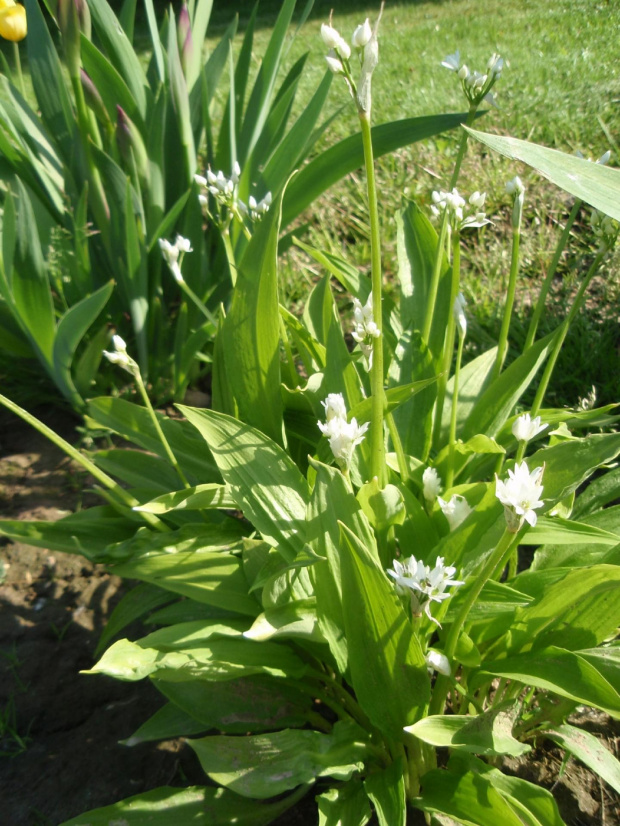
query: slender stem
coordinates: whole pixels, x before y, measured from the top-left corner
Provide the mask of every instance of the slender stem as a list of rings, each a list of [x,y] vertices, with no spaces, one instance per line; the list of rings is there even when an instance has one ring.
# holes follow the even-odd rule
[[[195,305],[203,314],[208,321],[216,327],[217,327],[217,320],[211,311],[207,308],[205,304],[191,288],[184,279],[178,282],[182,290]]]
[[[567,316],[561,326],[560,331],[548,360],[533,403],[531,413],[532,417],[536,416],[540,408],[561,349],[571,324],[582,305],[584,294],[607,251],[606,248],[602,248],[597,254],[591,266],[581,284]]]
[[[0,403],[24,420],[54,444],[62,450],[72,459],[78,463],[106,488],[110,491],[113,499],[121,506],[132,509],[140,503],[94,463],[50,428],[34,416],[4,396],[0,394]],[[162,531],[169,530],[167,526],[151,514],[140,513],[141,517],[153,527]]]
[[[520,237],[521,233],[520,226],[515,227],[513,231],[511,265],[506,301],[499,339],[496,358],[492,373],[492,380],[496,379],[500,373],[506,356],[508,344],[508,335],[514,302],[519,264],[519,259]]]
[[[456,364],[455,369],[453,394],[452,398],[451,413],[449,436],[449,453],[448,466],[446,474],[446,489],[451,488],[454,480],[455,449],[457,420],[458,402],[459,382],[463,351],[465,336],[459,333]]]
[[[380,228],[370,120],[370,114],[359,110],[365,164],[369,209],[371,252],[371,277],[373,301],[373,319],[381,334],[373,340],[371,377],[372,408],[370,430],[371,458],[371,472],[373,477],[377,477],[380,487],[384,487],[387,480],[385,461],[385,446],[383,421],[385,412],[384,373],[382,325],[382,286]]]
[[[456,186],[467,147],[468,137],[468,133],[464,130],[463,130],[455,164],[449,186],[451,191]],[[466,125],[470,126],[474,119],[476,111],[476,107],[470,107],[466,121]]]
[[[552,260],[544,282],[541,288],[536,305],[528,330],[524,347],[524,352],[528,350],[532,345],[534,341],[547,296],[556,273],[557,268],[562,254],[568,242],[571,229],[582,204],[581,200],[577,199],[574,204],[558,243]]]
[[[409,478],[409,471],[406,456],[398,430],[392,413],[390,412],[385,414],[389,432],[397,459],[402,483],[406,483]]]
[[[434,315],[440,277],[443,260],[445,242],[447,233],[448,223],[448,209],[446,208],[443,213],[440,228],[436,254],[427,301],[427,305],[422,336],[424,342],[428,345]]]
[[[504,566],[512,551],[514,544],[518,541],[520,533],[511,533],[506,529],[493,552],[490,553],[488,559],[472,584],[468,589],[458,613],[449,630],[444,648],[444,653],[448,660],[452,663],[460,634],[471,609],[481,592],[486,582],[491,579],[497,570]],[[438,675],[429,710],[429,715],[442,713],[446,697],[451,684],[451,679],[445,675]]]
[[[433,445],[438,448],[440,439],[442,418],[448,380],[453,356],[456,327],[454,313],[450,311],[444,347],[442,373],[438,379],[438,389],[435,410],[435,417],[433,439]],[[452,238],[452,278],[450,300],[450,306],[453,310],[459,292],[460,284],[460,240],[459,233],[455,232]]]
[[[18,43],[14,41],[13,44],[14,57],[19,86],[22,95],[25,99],[26,94],[21,62],[20,53]]]
[[[134,374],[140,394],[148,411],[153,424],[167,457],[177,473],[184,487],[188,489],[191,487],[176,458],[164,434],[159,421],[152,406],[142,379],[140,371],[136,367]]]

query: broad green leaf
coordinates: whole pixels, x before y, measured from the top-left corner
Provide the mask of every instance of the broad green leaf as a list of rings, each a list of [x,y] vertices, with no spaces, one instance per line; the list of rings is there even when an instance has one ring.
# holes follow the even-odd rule
[[[201,731],[216,729],[227,734],[246,734],[250,732],[271,731],[286,727],[295,728],[304,726],[308,721],[313,705],[311,697],[294,687],[274,678],[259,675],[219,682],[186,681],[182,682],[156,681],[158,689],[174,704],[201,723]]]
[[[216,340],[213,370],[213,400],[214,408],[230,414],[255,427],[276,442],[282,443],[282,402],[280,390],[280,350],[277,249],[281,202],[272,205],[266,217],[258,224],[238,266],[231,307]]]
[[[95,656],[99,656],[102,651],[115,636],[130,623],[159,607],[171,601],[172,597],[169,592],[146,583],[142,583],[124,595],[114,608],[99,639],[95,652]]]
[[[539,570],[558,567],[584,567],[599,563],[614,562],[613,556],[620,547],[620,504],[596,512],[590,515],[582,515],[582,523],[570,523],[585,525],[587,530],[595,533],[598,537],[600,544],[591,540],[590,536],[584,535],[583,543],[578,542],[576,534],[576,544],[565,545],[559,544],[544,544],[536,550],[530,570]],[[605,544],[604,535],[618,537],[614,545]],[[550,521],[557,521],[553,516]],[[530,534],[528,531],[525,541]]]
[[[437,715],[425,717],[405,730],[427,743],[436,747],[445,747],[485,755],[497,755],[506,754],[517,757],[530,751],[531,747],[520,742],[511,735],[517,710],[514,703],[507,707],[504,703],[476,716],[462,715]]]
[[[546,544],[565,545],[583,544],[592,545],[614,546],[620,543],[620,535],[585,523],[576,522],[558,517],[546,517],[542,516],[537,519],[537,524],[526,533],[521,541],[521,544],[530,545],[542,545]]]
[[[138,125],[143,135],[144,122],[135,98],[126,83],[112,63],[82,34],[81,43],[81,52],[84,68],[94,84],[102,99],[111,122],[115,122],[117,115],[116,105],[120,105],[132,121]]]
[[[182,490],[167,493],[134,509],[138,511],[159,514],[167,513],[171,511],[184,510],[188,511],[219,508],[228,509],[234,509],[238,506],[225,485],[211,483]]]
[[[426,387],[407,403],[395,410],[394,417],[406,454],[417,457],[423,457],[427,455],[430,448],[432,425],[432,414],[437,394],[436,380],[437,376],[433,363],[432,354],[419,333],[406,329],[399,340],[389,370],[390,385],[422,382]]]
[[[583,763],[611,786],[616,792],[620,794],[620,762],[603,744],[598,738],[588,732],[567,724],[564,724],[544,733],[547,736]]]
[[[530,469],[545,464],[545,472],[542,480],[544,489],[543,494],[544,501],[551,503],[562,500],[586,480],[596,468],[613,460],[620,452],[620,433],[590,435],[581,439],[562,442],[539,450],[527,459]]]
[[[148,411],[142,407],[124,400],[110,397],[100,397],[89,402],[88,415],[98,423],[121,435],[126,439],[168,461],[165,451],[154,427]],[[190,483],[220,482],[221,478],[205,443],[192,425],[187,422],[172,420],[160,414],[156,414],[166,438],[182,469],[189,478]]]
[[[616,644],[612,644],[591,649],[581,650],[578,653],[594,666],[613,686],[620,694],[620,647]]]
[[[496,380],[486,386],[473,405],[463,427],[462,438],[466,440],[481,432],[490,437],[495,437],[512,412],[515,405],[529,386],[546,358],[554,342],[557,332],[553,332],[539,341],[507,367]]]
[[[342,601],[345,632],[348,645],[351,679],[358,701],[374,725],[391,738],[402,739],[404,726],[413,723],[421,714],[430,694],[430,684],[421,646],[408,617],[388,578],[372,553],[349,528],[341,523],[341,553]]]
[[[110,282],[80,301],[65,312],[57,326],[53,347],[53,364],[55,383],[64,396],[77,407],[81,407],[83,402],[77,391],[71,375],[71,368],[77,347],[108,301],[113,291],[113,282]]]
[[[107,450],[99,450],[89,455],[95,464],[109,474],[121,480],[131,487],[146,490],[152,489],[155,494],[176,489],[179,483],[179,476],[168,461],[140,450],[114,448]]]
[[[202,49],[199,47],[204,43],[213,5],[213,0],[197,0],[192,22],[192,36],[194,44],[194,50],[190,57],[189,65],[187,71],[187,84],[190,91],[199,77],[203,60]]]
[[[285,227],[325,191],[346,175],[363,166],[364,162],[363,148],[361,132],[342,141],[322,152],[311,162],[305,166],[291,182],[285,195],[283,206],[282,226]],[[373,127],[372,132],[373,151],[376,158],[417,141],[427,138],[456,127],[466,120],[467,114],[449,114],[445,115],[405,119]]]
[[[585,490],[576,498],[573,510],[574,517],[578,519],[589,514],[593,514],[601,508],[617,499],[620,499],[620,467],[606,471],[603,476],[597,478],[590,482]]]
[[[557,569],[561,577],[545,587],[535,601],[528,606],[516,610],[511,629],[505,642],[507,652],[525,651],[547,645],[556,645],[574,650],[599,644],[620,625],[620,602],[617,597],[620,580],[620,566],[602,564],[583,569]],[[516,586],[524,588],[525,582],[520,576]]]
[[[486,673],[514,680],[552,692],[581,704],[599,708],[616,718],[620,718],[620,695],[606,679],[586,660],[574,652],[553,646],[543,649],[537,649],[528,653],[495,660],[491,662],[485,660],[482,667]]]
[[[355,777],[343,785],[331,788],[316,798],[319,812],[319,826],[365,826],[371,818],[371,809],[367,795],[359,778]]]
[[[459,378],[457,420],[457,437],[461,436],[464,425],[468,418],[473,407],[487,385],[495,362],[497,347],[493,347],[466,364],[461,370]],[[448,380],[441,425],[440,444],[446,444],[448,437],[454,389],[454,375]]]
[[[171,702],[163,706],[134,732],[130,737],[118,742],[122,745],[130,747],[151,741],[172,739],[182,736],[188,736],[205,733],[209,728]]]
[[[567,192],[591,205],[602,212],[620,221],[620,171],[579,158],[575,156],[519,139],[480,132],[465,127],[472,137],[511,159],[521,161],[532,167],[546,178]]]
[[[267,541],[277,549],[287,561],[292,562],[305,543],[307,484],[297,468],[282,448],[262,433],[224,414],[180,406],[180,410],[198,430],[208,445],[237,505]]]
[[[380,826],[406,826],[407,814],[404,773],[406,770],[401,759],[395,761],[385,769],[369,775],[364,782],[364,787],[375,808]]]
[[[135,534],[138,524],[120,516],[110,507],[99,506],[82,511],[54,522],[44,521],[0,520],[0,534],[18,542],[44,548],[53,551],[80,554],[94,562],[112,561],[116,557],[110,549],[113,544],[127,539]]]
[[[298,679],[303,676],[306,666],[289,648],[271,642],[259,643],[246,640],[242,637],[208,640],[201,645],[195,645],[179,651],[144,647],[128,640],[122,640],[113,644],[94,667],[86,672],[92,674],[102,673],[123,681],[135,681],[151,676],[159,680],[182,682],[189,680],[208,681],[226,681],[257,674],[266,674],[277,677]]]
[[[511,776],[473,756],[459,751],[451,757],[447,767],[454,772],[470,770],[488,780],[492,785],[512,807],[522,819],[527,826],[566,826],[560,815],[557,804],[552,794],[541,786],[516,777]]]
[[[370,481],[363,485],[357,493],[357,498],[367,518],[375,530],[382,532],[394,525],[401,525],[405,521],[406,511],[403,493],[397,486],[388,483],[384,488],[380,488],[376,476]]]
[[[522,821],[487,778],[469,771],[459,775],[448,771],[436,769],[423,775],[421,796],[413,800],[413,806],[426,812],[432,812],[448,816],[467,826],[524,826]]]
[[[183,533],[182,529],[165,535],[170,543],[163,552],[151,551],[141,557],[133,558],[115,568],[115,572],[122,576],[140,579],[165,589],[191,598],[199,602],[203,602],[250,616],[257,616],[260,607],[254,597],[248,594],[248,588],[241,561],[231,553],[219,552],[219,548],[226,547],[226,540],[217,542],[217,538],[211,539],[197,537],[177,547],[172,533]]]
[[[353,773],[361,770],[371,751],[366,732],[352,721],[340,721],[335,724],[331,735],[313,731],[284,730],[270,734],[245,737],[214,736],[188,741],[196,753],[203,769],[212,780],[241,795],[261,799],[272,797],[304,783],[311,782],[318,777],[330,776],[338,780],[348,780]]]
[[[321,642],[325,641],[318,627],[316,605],[315,599],[307,599],[300,601],[291,602],[281,606],[268,608],[256,618],[251,628],[243,633],[246,638],[260,641],[277,638],[292,639],[298,638]]]
[[[114,822],[128,826],[171,826],[171,812],[174,812],[174,826],[266,826],[298,801],[305,792],[305,788],[275,803],[265,804],[247,800],[220,788],[190,786],[184,789],[173,787],[161,787],[135,796],[106,807],[91,811],[65,822],[60,826],[111,826]]]

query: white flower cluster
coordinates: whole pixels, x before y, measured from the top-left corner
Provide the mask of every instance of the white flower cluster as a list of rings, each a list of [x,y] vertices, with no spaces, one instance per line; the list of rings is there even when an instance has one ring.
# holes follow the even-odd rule
[[[128,355],[125,341],[118,335],[112,336],[112,343],[114,347],[114,351],[103,351],[103,355],[113,364],[119,366],[133,375],[138,368],[138,364]]]
[[[371,104],[370,86],[372,74],[378,62],[378,44],[377,35],[380,15],[373,30],[368,18],[361,24],[356,27],[352,35],[350,45],[331,24],[331,17],[330,23],[321,25],[321,37],[329,50],[326,59],[329,68],[333,73],[344,75],[352,95],[355,99],[359,109],[364,112],[368,112]],[[351,74],[351,69],[349,61],[353,49],[358,54],[361,70],[359,81],[356,87]]]
[[[493,106],[497,106],[491,90],[496,81],[500,78],[504,63],[503,59],[497,54],[493,54],[487,63],[486,72],[470,71],[467,65],[461,63],[459,49],[453,54],[448,56],[441,62],[442,66],[456,73],[462,85],[463,90],[471,106],[477,107],[484,100]]]
[[[189,239],[177,234],[174,245],[165,239],[159,239],[159,245],[164,259],[168,265],[173,276],[177,283],[182,283],[184,279],[181,272],[181,264],[184,254],[193,251]]]
[[[615,243],[619,233],[620,227],[620,223],[615,219],[593,208],[591,215],[590,222],[591,228],[595,235],[601,241],[601,247],[605,249],[610,249]]]
[[[504,506],[508,531],[516,534],[526,520],[533,527],[537,521],[535,510],[543,506],[543,502],[541,498],[543,487],[540,482],[545,466],[536,467],[530,472],[527,464],[524,460],[521,464],[516,464],[513,470],[508,471],[508,481],[502,481],[496,476],[496,496]]]
[[[473,511],[466,500],[462,495],[455,494],[447,501],[438,496],[438,503],[449,525],[451,531],[455,530],[467,517]]]
[[[578,406],[579,409],[584,411],[593,409],[596,407],[597,397],[597,393],[595,385],[592,385],[591,389],[587,396],[579,399]]]
[[[452,192],[440,191],[432,191],[432,203],[430,208],[433,215],[437,217],[447,210],[451,227],[456,231],[468,228],[480,227],[491,222],[482,209],[486,198],[486,193],[474,192],[467,201],[461,196],[457,189],[453,188]]]
[[[326,419],[325,423],[319,421],[318,426],[324,435],[328,438],[330,447],[335,458],[342,470],[348,470],[352,459],[354,448],[362,442],[369,427],[369,422],[359,426],[355,418],[348,422],[345,402],[342,394],[330,393],[322,403],[325,410]]]
[[[370,371],[372,364],[372,360],[373,340],[381,336],[381,332],[374,320],[373,311],[373,296],[371,291],[365,305],[362,305],[360,300],[355,297],[353,301],[354,315],[354,329],[352,333],[352,338],[358,343],[366,361],[367,370]]]
[[[208,197],[207,192],[211,194],[220,206],[233,211],[237,210],[243,216],[248,217],[255,221],[262,219],[269,209],[272,202],[272,195],[270,191],[258,203],[253,196],[249,196],[248,205],[238,199],[238,186],[241,175],[240,165],[235,161],[230,179],[220,170],[215,173],[208,169],[205,176],[195,175],[194,180],[203,190],[199,195],[199,201],[204,208],[208,210]]]
[[[541,416],[536,416],[533,420],[528,412],[516,418],[512,426],[512,432],[516,439],[520,441],[529,441],[548,427],[548,424],[541,424]]]
[[[435,567],[432,569],[414,556],[410,556],[402,561],[393,560],[393,570],[388,569],[387,573],[394,579],[397,592],[402,595],[410,595],[412,612],[416,616],[420,616],[422,609],[433,623],[440,625],[430,614],[431,602],[441,603],[452,595],[446,592],[446,588],[460,586],[463,582],[452,579],[457,569],[452,566],[445,566],[443,557],[437,557]]]

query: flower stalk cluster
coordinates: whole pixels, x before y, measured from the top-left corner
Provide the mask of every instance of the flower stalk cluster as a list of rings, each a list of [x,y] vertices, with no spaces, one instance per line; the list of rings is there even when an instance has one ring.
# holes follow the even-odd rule
[[[373,310],[373,297],[372,290],[365,305],[362,305],[360,299],[353,298],[354,326],[352,337],[359,345],[365,360],[367,370],[370,371],[372,366],[373,352],[373,342],[381,336],[381,331],[374,319]]]
[[[453,54],[449,55],[443,60],[441,65],[457,74],[466,98],[469,102],[470,108],[475,109],[484,101],[496,107],[496,102],[491,90],[500,77],[504,64],[503,59],[497,54],[493,54],[489,60],[485,72],[471,71],[467,65],[461,62],[459,49]]]
[[[465,582],[453,579],[457,569],[452,566],[446,566],[442,557],[437,557],[435,567],[432,569],[413,555],[401,561],[393,559],[393,569],[388,569],[387,573],[394,579],[396,591],[402,595],[410,596],[412,613],[415,617],[419,617],[423,611],[434,624],[440,624],[430,613],[432,602],[441,603],[452,595],[445,590],[450,587],[458,587]]]
[[[432,196],[431,211],[433,215],[437,217],[447,211],[449,226],[453,231],[458,232],[464,229],[480,227],[491,223],[482,208],[486,198],[486,193],[474,192],[466,201],[454,187],[451,192],[441,191],[433,191]]]
[[[218,207],[222,212],[224,217],[218,223],[224,226],[232,215],[243,223],[243,218],[248,218],[253,222],[259,222],[267,213],[272,203],[272,193],[268,191],[259,202],[250,194],[247,204],[239,198],[238,193],[241,170],[239,164],[235,160],[230,177],[226,176],[222,170],[215,172],[208,168],[204,176],[196,174],[193,178],[200,188],[199,201],[204,210],[209,214],[209,194],[214,198]]]
[[[517,533],[525,521],[532,527],[536,525],[537,519],[536,510],[542,507],[544,503],[541,498],[543,487],[540,482],[544,471],[544,466],[537,467],[530,472],[527,463],[524,461],[515,465],[514,469],[508,471],[508,480],[502,481],[496,475],[496,496],[504,506],[507,528],[510,533]]]
[[[326,422],[318,422],[318,427],[328,440],[335,459],[342,470],[347,474],[352,460],[354,448],[362,442],[369,427],[369,422],[359,426],[354,417],[348,422],[346,406],[343,395],[332,393],[322,403],[325,410]]]

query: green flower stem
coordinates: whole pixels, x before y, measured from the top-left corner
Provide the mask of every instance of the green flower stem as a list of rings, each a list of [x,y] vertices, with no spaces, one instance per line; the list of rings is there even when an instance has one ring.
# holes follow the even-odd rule
[[[519,264],[519,254],[521,230],[520,231],[521,213],[519,216],[519,225],[513,229],[511,266],[506,300],[498,344],[496,359],[491,375],[491,380],[495,379],[499,376],[506,356],[508,345],[508,335],[514,302]]]
[[[13,47],[15,67],[17,75],[19,86],[23,98],[27,97],[26,96],[25,87],[22,69],[21,60],[18,42],[13,41]]]
[[[449,315],[444,347],[442,372],[438,378],[438,384],[437,399],[435,407],[435,416],[433,438],[432,442],[436,449],[439,449],[443,411],[449,374],[452,362],[456,329],[456,324],[453,311]],[[452,237],[452,278],[450,300],[450,307],[454,308],[456,299],[458,295],[460,286],[460,238],[457,231]]]
[[[159,421],[156,415],[149,398],[141,376],[140,370],[136,368],[133,372],[140,394],[149,414],[161,443],[168,458],[178,475],[185,489],[189,489],[191,487],[176,458],[164,434]]]
[[[449,187],[451,191],[456,186],[465,154],[469,136],[467,132],[463,129],[454,168],[450,181]],[[469,126],[473,123],[477,109],[477,105],[472,107],[470,107],[466,121],[466,125]]]
[[[384,384],[383,340],[382,329],[382,286],[380,228],[371,131],[370,118],[368,113],[361,111],[359,113],[364,154],[369,206],[371,252],[371,277],[373,300],[373,319],[381,334],[373,340],[371,378],[372,407],[370,428],[371,470],[372,477],[377,477],[381,489],[385,486],[387,479],[385,460],[385,446],[383,421],[386,407]]]
[[[386,413],[386,420],[390,436],[396,455],[402,483],[406,483],[409,478],[409,471],[406,457],[398,430],[392,412]]]
[[[596,255],[592,264],[581,284],[566,318],[560,327],[560,331],[546,365],[543,375],[539,384],[531,410],[531,416],[535,417],[540,409],[561,349],[571,324],[582,305],[585,292],[608,250],[602,247]],[[524,446],[520,444],[517,455],[517,461],[523,457]]]
[[[458,343],[457,356],[454,377],[454,384],[451,409],[451,413],[449,435],[449,450],[448,465],[446,475],[446,489],[452,488],[454,478],[455,453],[456,435],[458,403],[459,382],[465,337],[459,332]]]
[[[422,337],[425,343],[428,344],[431,331],[436,302],[441,271],[443,261],[444,249],[448,228],[448,211],[446,207],[443,212],[441,221],[436,255],[429,289],[424,326],[422,332]]]
[[[127,508],[132,509],[140,504],[137,500],[88,458],[37,418],[4,396],[0,394],[0,403],[25,421],[67,454],[70,458],[78,463],[111,493],[111,500],[122,508],[122,512]],[[139,515],[152,527],[161,531],[166,531],[170,529],[154,515],[140,512]]]
[[[185,294],[202,313],[209,322],[217,329],[217,319],[198,296],[189,286],[185,280],[182,280],[177,282]]]
[[[546,300],[562,254],[568,242],[571,230],[582,203],[578,198],[574,204],[558,243],[552,260],[544,282],[541,288],[536,305],[528,330],[524,346],[524,353],[533,345]]]
[[[501,569],[509,558],[522,532],[515,534],[505,530],[495,549],[489,555],[488,559],[472,584],[468,589],[460,609],[449,630],[443,652],[452,665],[459,637],[470,611],[480,594],[486,582],[493,577],[496,571]],[[442,713],[448,691],[451,685],[451,678],[444,675],[438,675],[429,709],[429,715]]]

